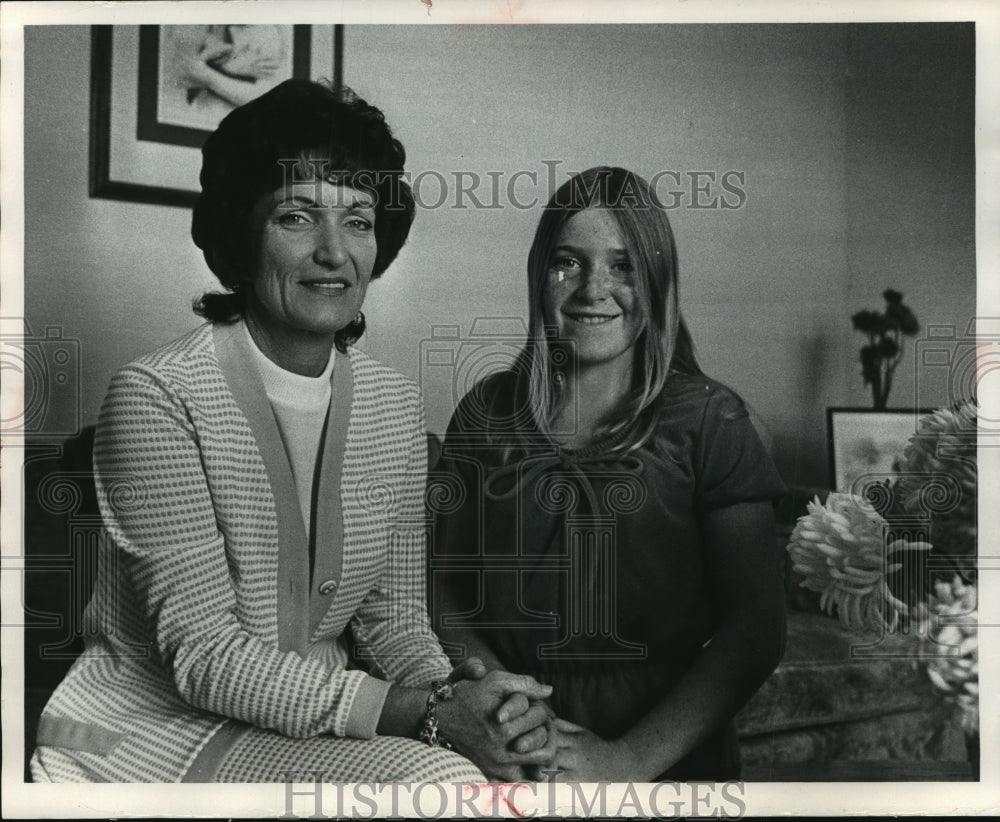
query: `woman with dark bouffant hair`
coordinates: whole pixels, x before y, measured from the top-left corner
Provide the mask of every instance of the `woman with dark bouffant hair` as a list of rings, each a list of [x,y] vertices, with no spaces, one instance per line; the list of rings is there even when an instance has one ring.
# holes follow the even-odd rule
[[[721,780],[738,778],[739,757],[732,717],[779,663],[784,641],[783,553],[775,546],[772,503],[784,487],[737,394],[701,373],[679,306],[676,247],[666,211],[644,179],[622,168],[598,167],[574,176],[555,193],[542,214],[527,261],[530,321],[527,345],[511,369],[483,380],[463,399],[452,418],[437,479],[462,490],[436,520],[435,566],[449,569],[435,620],[449,646],[478,656],[488,668],[528,674],[554,688],[548,701],[558,751],[544,772],[579,781]]]
[[[203,147],[202,194],[194,210],[192,235],[225,290],[201,297],[195,310],[210,322],[118,371],[102,408],[95,444],[95,477],[107,538],[88,615],[87,648],[52,697],[40,721],[31,774],[36,781],[277,781],[321,775],[327,782],[504,779],[555,754],[543,706],[528,704],[550,692],[527,676],[489,673],[474,659],[453,670],[430,627],[425,601],[424,485],[428,450],[418,387],[351,346],[364,330],[362,303],[369,284],[386,270],[404,244],[414,215],[413,197],[402,177],[405,154],[376,107],[316,83],[291,79],[228,115]]]
[[[327,182],[348,185],[353,181],[373,198],[375,256],[369,279],[379,279],[405,244],[415,214],[412,192],[402,176],[406,152],[388,128],[381,111],[346,91],[341,99],[319,84],[291,81],[282,85],[284,92],[265,106],[247,105],[229,115],[203,146],[202,191],[193,211],[192,238],[203,251],[207,263],[227,291],[206,294],[195,304],[195,312],[213,322],[228,322],[240,318],[247,307],[247,285],[252,287],[256,260],[261,240],[254,212],[263,193],[281,192],[298,180],[310,194],[323,192],[308,182],[327,177]],[[342,352],[364,333],[364,317],[360,312],[335,334],[336,347]],[[326,205],[336,205],[335,197],[328,193]]]

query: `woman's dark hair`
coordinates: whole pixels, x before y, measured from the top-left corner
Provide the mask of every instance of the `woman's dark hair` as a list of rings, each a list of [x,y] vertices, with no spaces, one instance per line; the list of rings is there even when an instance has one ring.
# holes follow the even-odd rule
[[[322,83],[291,78],[227,115],[202,146],[201,192],[193,211],[191,235],[226,292],[208,292],[195,301],[194,312],[214,322],[232,322],[244,314],[246,290],[254,278],[260,242],[254,216],[258,198],[291,183],[325,179],[370,192],[375,199],[375,237],[378,248],[371,278],[378,278],[396,257],[406,240],[414,217],[414,200],[409,186],[402,177],[406,151],[393,135],[381,111],[346,89],[339,92]],[[363,317],[338,332],[335,344],[342,351],[362,335],[364,324]]]

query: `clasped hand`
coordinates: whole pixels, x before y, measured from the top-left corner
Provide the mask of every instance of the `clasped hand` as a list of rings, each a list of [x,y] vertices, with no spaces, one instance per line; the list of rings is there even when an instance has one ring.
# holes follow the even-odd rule
[[[621,782],[637,779],[644,770],[640,757],[622,740],[607,740],[583,727],[563,719],[555,718],[553,722],[553,736],[557,737],[557,754],[548,769],[536,768],[531,774],[537,779],[555,774],[556,779],[569,781],[588,782],[604,781]]]
[[[439,728],[457,751],[475,763],[489,778],[510,782],[524,779],[528,768],[547,765],[556,755],[556,737],[550,713],[542,701],[551,694],[551,686],[540,684],[531,677],[497,670],[487,673],[481,661],[471,657],[456,667],[449,679],[455,683],[453,699],[438,705]]]
[[[553,777],[573,781],[627,781],[643,771],[641,759],[624,740],[606,740],[583,727],[557,717],[544,700],[550,696],[552,687],[538,684],[531,676],[521,676],[502,671],[486,672],[485,666],[477,658],[471,658],[455,668],[450,679],[456,683],[454,705],[460,724],[456,726],[461,739],[446,734],[458,750],[478,765],[488,777],[510,782],[528,779],[547,781]]]

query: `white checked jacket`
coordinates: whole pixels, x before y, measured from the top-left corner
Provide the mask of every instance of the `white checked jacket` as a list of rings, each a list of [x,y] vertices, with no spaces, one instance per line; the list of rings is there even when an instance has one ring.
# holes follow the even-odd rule
[[[239,326],[206,325],[120,370],[113,379],[101,415],[95,445],[95,478],[106,531],[96,588],[87,613],[90,635],[85,649],[42,713],[33,770],[36,780],[52,777],[45,756],[58,760],[60,778],[121,781],[207,780],[246,725],[272,729],[290,737],[333,736],[372,737],[390,681],[422,686],[452,669],[430,627],[425,601],[425,510],[426,434],[417,386],[355,349],[337,357],[332,378],[332,399],[318,477],[314,571],[310,580],[308,539],[291,471],[271,408]],[[359,642],[376,677],[349,667],[351,638]]]

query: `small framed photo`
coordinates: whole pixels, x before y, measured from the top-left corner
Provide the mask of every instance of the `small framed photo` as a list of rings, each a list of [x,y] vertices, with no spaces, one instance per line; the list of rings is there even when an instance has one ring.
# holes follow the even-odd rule
[[[292,77],[326,79],[339,87],[341,74],[336,26],[235,25],[189,25],[91,26],[90,196],[165,205],[192,206],[199,190],[200,147],[229,112]]]
[[[842,492],[852,492],[864,497],[864,488],[874,481],[880,482],[888,478],[898,465],[906,445],[915,432],[919,418],[930,411],[929,409],[894,409],[880,410],[832,407],[827,409],[827,424],[831,489]]]

